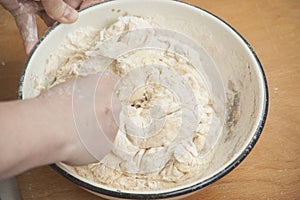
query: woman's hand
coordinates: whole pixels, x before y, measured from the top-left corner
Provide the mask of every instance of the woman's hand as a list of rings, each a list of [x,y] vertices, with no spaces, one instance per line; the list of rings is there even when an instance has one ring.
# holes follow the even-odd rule
[[[121,104],[116,96],[116,90],[119,79],[119,76],[106,72],[92,75],[85,77],[79,77],[75,80],[66,82],[50,89],[37,98],[45,104],[45,109],[50,109],[54,117],[53,122],[60,130],[69,129],[64,131],[68,137],[68,144],[66,149],[67,157],[63,161],[68,164],[75,165],[80,165],[102,160],[105,155],[109,153],[113,146],[113,142],[119,128],[119,116],[121,108]],[[60,120],[55,117],[60,116]]]
[[[39,15],[49,27],[56,21],[63,23],[72,23],[76,21],[78,17],[77,10],[97,2],[101,2],[102,1],[90,0],[40,0],[0,0],[0,4],[12,14],[15,18],[16,23],[18,27],[22,37],[26,53],[29,54],[33,47],[38,41],[38,37],[36,19],[35,14]]]
[[[113,140],[118,130],[118,118],[121,107],[114,95],[115,87],[118,81],[118,77],[108,73],[103,74],[92,75],[55,86],[38,97],[31,99],[0,103],[0,125],[1,129],[0,134],[0,179],[9,177],[20,173],[31,168],[61,161],[73,165],[81,165],[95,162],[103,158],[111,149]]]

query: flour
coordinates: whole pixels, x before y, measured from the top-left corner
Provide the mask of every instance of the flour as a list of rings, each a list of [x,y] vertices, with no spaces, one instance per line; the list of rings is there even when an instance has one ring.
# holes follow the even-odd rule
[[[165,49],[138,48],[120,55],[116,52],[115,48],[104,43],[116,35],[121,48],[126,48],[130,42],[127,38],[117,36],[125,32],[140,29],[147,29],[150,34],[152,29],[156,28],[151,21],[138,17],[126,16],[120,17],[118,21],[106,29],[100,30],[93,28],[81,29],[69,35],[65,42],[61,45],[60,49],[49,57],[45,73],[47,78],[40,82],[37,88],[41,91],[46,90],[56,85],[78,76],[84,76],[103,71],[110,71],[122,77],[118,92],[118,96],[123,106],[120,116],[120,128],[114,142],[114,149],[98,163],[80,167],[75,167],[76,172],[83,177],[101,184],[120,189],[135,190],[153,190],[170,188],[190,182],[198,179],[208,166],[213,154],[201,156],[205,147],[206,138],[210,128],[213,112],[210,101],[210,95],[203,79],[199,73],[189,61],[175,52],[170,52]],[[136,39],[143,39],[143,34]],[[145,42],[146,44],[148,38],[144,38]]]

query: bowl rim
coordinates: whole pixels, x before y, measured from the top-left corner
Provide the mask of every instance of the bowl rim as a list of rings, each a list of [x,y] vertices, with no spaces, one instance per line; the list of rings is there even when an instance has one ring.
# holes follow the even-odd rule
[[[256,62],[262,76],[263,90],[265,97],[262,102],[263,103],[262,114],[261,118],[257,127],[250,141],[246,147],[237,158],[233,161],[221,171],[214,175],[200,182],[188,187],[179,189],[173,191],[153,193],[154,194],[134,193],[108,190],[103,188],[100,188],[88,183],[81,180],[75,177],[71,174],[61,168],[56,164],[51,164],[50,167],[63,176],[72,182],[86,189],[97,193],[101,195],[113,197],[117,198],[134,199],[160,199],[176,197],[188,194],[196,191],[201,189],[214,182],[220,179],[230,172],[240,164],[251,151],[258,140],[261,134],[265,124],[268,112],[269,102],[269,94],[267,81],[265,73],[262,65],[257,56],[255,52],[251,46],[243,36],[230,25],[221,18],[206,10],[190,3],[179,1],[181,0],[168,0],[171,2],[175,2],[190,6],[204,12],[223,23],[235,33],[244,43],[249,49]],[[28,56],[25,62],[21,75],[19,83],[18,96],[19,99],[23,99],[23,95],[22,90],[26,71],[30,61],[34,53],[42,42],[52,30],[53,30],[61,23],[55,22],[53,26],[48,29],[34,47]],[[107,0],[87,7],[79,11],[80,12],[95,6],[106,3],[119,0]]]

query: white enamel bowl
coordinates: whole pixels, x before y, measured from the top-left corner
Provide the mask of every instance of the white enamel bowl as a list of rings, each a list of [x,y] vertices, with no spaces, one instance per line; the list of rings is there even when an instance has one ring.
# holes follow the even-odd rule
[[[156,191],[122,191],[95,183],[79,176],[67,166],[61,163],[53,164],[52,167],[65,177],[83,188],[103,197],[113,199],[149,199],[180,198],[189,195],[221,178],[235,168],[249,153],[258,139],[265,123],[268,105],[268,95],[266,79],[261,65],[250,45],[234,29],[219,18],[202,9],[182,2],[165,0],[117,0],[97,4],[80,12],[80,18],[75,24],[69,25],[57,24],[45,34],[27,60],[20,83],[20,98],[25,99],[35,96],[33,91],[34,83],[31,77],[43,77],[46,60],[50,52],[54,52],[66,36],[68,34],[81,27],[91,26],[96,27],[105,27],[117,20],[119,16],[125,14],[150,17],[164,24],[166,28],[183,34],[201,45],[214,62],[224,87],[221,93],[225,94],[225,119],[222,125],[222,133],[214,150],[215,154],[211,164],[200,179],[187,185],[179,185],[175,188]]]

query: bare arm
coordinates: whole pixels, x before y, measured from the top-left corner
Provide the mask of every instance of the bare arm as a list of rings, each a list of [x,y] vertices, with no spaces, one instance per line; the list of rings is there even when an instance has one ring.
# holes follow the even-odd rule
[[[58,94],[61,89],[66,90],[70,90],[70,86],[74,83],[68,83],[62,86],[58,86],[40,97],[28,100],[22,100],[0,103],[0,125],[1,129],[0,134],[0,179],[12,176],[31,168],[61,161],[74,165],[80,165],[95,162],[96,160],[85,148],[82,144],[77,134],[73,118],[72,101],[72,95],[66,93],[62,94]],[[104,120],[106,125],[105,129],[111,132],[107,134],[115,135],[117,131],[117,126],[112,123],[107,123],[107,120],[113,121],[111,109],[108,112],[106,102],[110,100],[116,80],[107,76],[103,83],[105,87],[100,89],[107,92],[101,92],[101,99],[107,99],[107,101],[103,101],[96,112],[99,120]],[[121,109],[117,106],[117,112]],[[85,79],[90,81],[90,78]]]
[[[62,113],[55,114],[55,107],[50,105],[42,99],[33,99],[31,100],[6,102],[0,104],[0,121],[1,127],[0,138],[0,150],[1,154],[0,161],[0,178],[5,178],[36,166],[38,166],[60,161],[65,161],[68,156],[68,150],[70,144],[75,143],[72,140],[72,131],[69,126],[62,126],[58,123],[58,120],[69,121],[70,117],[69,111]]]

